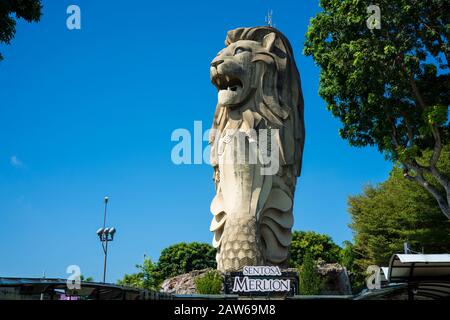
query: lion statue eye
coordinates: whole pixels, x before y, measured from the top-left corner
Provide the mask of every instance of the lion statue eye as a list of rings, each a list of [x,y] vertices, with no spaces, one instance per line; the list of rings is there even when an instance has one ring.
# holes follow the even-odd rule
[[[245,52],[250,52],[251,50],[246,48],[238,47],[235,51],[234,53],[235,55]]]

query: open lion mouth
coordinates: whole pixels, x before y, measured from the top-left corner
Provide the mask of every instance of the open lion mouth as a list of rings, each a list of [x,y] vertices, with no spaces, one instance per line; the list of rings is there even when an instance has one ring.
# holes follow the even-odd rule
[[[225,90],[235,92],[239,91],[242,89],[243,85],[240,79],[236,77],[227,75],[219,74],[218,73],[213,77],[212,81],[219,91]]]
[[[235,107],[241,104],[244,99],[243,97],[245,92],[244,85],[243,81],[239,77],[232,75],[224,73],[220,73],[214,68],[211,80],[218,91],[218,103],[224,106],[231,107]]]

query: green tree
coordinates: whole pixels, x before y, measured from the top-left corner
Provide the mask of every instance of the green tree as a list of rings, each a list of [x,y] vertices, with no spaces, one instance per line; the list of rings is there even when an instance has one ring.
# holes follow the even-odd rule
[[[158,270],[162,278],[164,279],[185,273],[195,270],[199,270],[207,268],[216,268],[216,262],[215,258],[216,250],[208,244],[195,242],[189,243],[182,242],[171,246],[162,250],[158,263]]]
[[[340,252],[340,263],[344,266],[349,270],[353,269],[355,267],[357,256],[356,250],[354,244],[349,241],[344,241],[343,246],[343,247]]]
[[[139,272],[132,274],[125,274],[122,280],[118,280],[117,284],[119,285],[132,287],[159,291],[159,286],[162,281],[160,274],[157,269],[157,265],[152,262],[149,258],[144,258],[143,265],[135,265]]]
[[[204,243],[193,242],[191,243],[179,243],[168,247],[162,250],[158,263],[154,263],[146,257],[142,265],[135,265],[139,272],[132,274],[125,274],[123,279],[119,280],[117,284],[121,285],[154,290],[159,290],[159,286],[165,279],[189,272],[195,270],[199,270],[207,268],[216,268],[215,254],[216,250],[211,246]]]
[[[221,275],[216,271],[210,271],[205,274],[196,278],[195,281],[196,289],[199,294],[220,294],[222,289],[223,279]]]
[[[18,19],[22,18],[28,22],[36,22],[40,21],[42,5],[40,0],[0,0],[0,43],[10,44],[11,40],[14,38],[16,29],[16,23],[15,18]],[[4,59],[0,52],[0,61]]]
[[[362,270],[360,266],[356,263],[362,256],[357,250],[355,245],[349,241],[344,241],[342,250],[340,252],[340,264],[347,269],[353,292],[359,292],[365,287],[366,283],[365,284],[366,275],[365,270]]]
[[[450,25],[448,11],[450,0],[376,0],[381,12],[381,29],[370,28],[365,24],[371,13],[367,12],[371,0],[320,0],[322,11],[312,18],[307,32],[304,53],[312,57],[321,69],[319,94],[326,101],[328,110],[342,121],[343,126],[340,130],[341,137],[348,140],[351,145],[359,147],[375,144],[391,161],[401,163],[404,170],[404,177],[421,185],[434,197],[445,216],[450,219],[450,176],[438,168],[438,160],[444,157],[442,147],[450,142],[448,114],[450,100],[449,47]]]
[[[299,279],[299,293],[302,295],[316,295],[320,293],[323,287],[323,280],[321,276],[318,271],[317,264],[314,258],[312,253],[308,252],[304,255],[303,263],[298,271]]]
[[[419,251],[423,250],[427,253],[439,253],[450,252],[450,223],[442,214],[439,207],[434,200],[432,196],[416,184],[404,179],[402,170],[398,167],[394,167],[388,179],[377,186],[367,186],[362,194],[350,197],[348,203],[352,221],[350,225],[354,232],[354,239],[355,245],[353,250],[356,254],[351,268],[358,267],[362,273],[369,265],[374,264],[386,267],[392,254],[403,252],[403,243],[408,242],[414,250]],[[449,157],[445,161],[450,162]]]
[[[305,254],[309,252],[314,260],[321,259],[329,263],[334,263],[339,261],[340,253],[340,247],[334,243],[330,236],[324,234],[320,234],[312,231],[294,231],[290,248],[290,266],[295,267],[302,265]]]
[[[80,281],[85,282],[93,282],[94,280],[94,278],[90,276],[88,277],[83,276],[85,275],[80,275]]]
[[[144,289],[143,282],[143,275],[140,273],[136,273],[132,274],[125,274],[123,278],[123,279],[117,281],[117,284],[121,286],[137,288]]]

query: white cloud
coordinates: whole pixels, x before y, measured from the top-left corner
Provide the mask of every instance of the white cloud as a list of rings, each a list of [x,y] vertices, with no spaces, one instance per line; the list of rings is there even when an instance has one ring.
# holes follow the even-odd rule
[[[10,160],[10,164],[14,167],[18,168],[23,167],[23,163],[17,156],[13,155],[14,156],[11,156]]]

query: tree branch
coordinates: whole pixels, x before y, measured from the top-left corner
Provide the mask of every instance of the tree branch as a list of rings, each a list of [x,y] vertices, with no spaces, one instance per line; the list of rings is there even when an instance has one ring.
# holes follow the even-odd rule
[[[410,176],[407,170],[404,174],[404,177],[411,181],[415,181],[424,187],[436,200],[441,210],[446,216],[450,220],[450,212],[449,197],[447,192],[447,199],[442,195],[440,193],[436,188],[426,181],[426,179],[424,178],[422,169],[412,163],[405,163],[405,165],[408,170],[412,169],[416,172],[415,176]]]
[[[396,148],[398,148],[400,145],[397,135],[397,129],[392,119],[390,118],[388,118],[388,120],[391,125],[392,131],[392,135],[391,135],[393,143]]]
[[[442,150],[442,146],[441,137],[439,133],[439,131],[435,124],[432,124],[432,128],[435,130],[432,129],[433,135],[435,139],[435,143],[434,145],[433,152],[432,156],[430,160],[430,167],[432,168],[436,168],[436,165],[438,161]],[[436,131],[436,134],[433,132]]]
[[[440,133],[437,126],[434,122],[430,127],[433,137],[435,141],[429,167],[420,166],[417,161],[415,166],[430,173],[433,177],[437,179],[440,184],[444,187],[445,191],[449,194],[450,188],[448,179],[447,179],[438,171],[436,166],[441,154],[442,148],[442,143]],[[408,72],[404,63],[402,57],[398,57],[402,59],[401,64],[403,70],[407,75],[414,95],[418,103],[422,110],[426,110],[427,107],[424,101],[420,92],[417,87],[412,71]]]
[[[414,136],[412,128],[409,123],[407,115],[403,112],[401,112],[405,122],[405,124],[407,131],[408,141],[409,147],[412,147],[414,144]]]
[[[448,52],[446,48],[446,45],[442,40],[440,33],[435,30],[432,28],[422,19],[422,22],[425,27],[433,33],[435,40],[437,40],[439,44],[442,48],[444,52],[444,56],[445,56],[447,63],[447,65],[448,67],[449,59],[450,61]]]
[[[403,63],[402,65],[404,69],[406,73],[407,72],[410,84],[413,91],[413,93],[420,107],[424,110],[426,109],[426,105],[421,94],[418,89],[414,78],[413,75],[412,71],[408,73],[406,70],[406,68]]]

